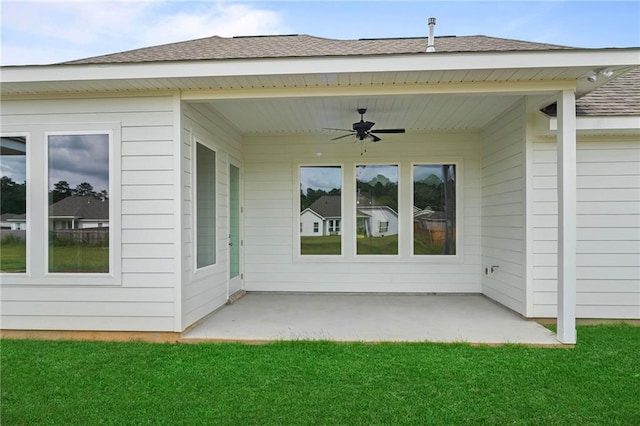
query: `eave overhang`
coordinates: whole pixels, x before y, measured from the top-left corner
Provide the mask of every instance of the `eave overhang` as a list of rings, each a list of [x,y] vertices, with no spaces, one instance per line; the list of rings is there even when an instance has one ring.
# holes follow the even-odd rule
[[[459,93],[514,91],[553,91],[574,87],[578,94],[590,91],[607,81],[592,83],[585,78],[595,71],[605,69],[621,71],[640,64],[640,49],[636,48],[618,49],[579,49],[573,50],[406,54],[388,55],[211,60],[172,62],[24,66],[2,67],[0,93],[4,96],[38,94],[156,91],[182,91],[187,97],[198,98],[192,94],[208,91],[208,97],[230,91],[237,95],[245,91],[266,91],[265,96],[273,96],[282,89],[294,89],[321,90],[326,96],[326,90],[376,86],[405,87],[409,90],[431,85],[433,93]],[[511,83],[514,87],[506,87],[503,83]]]

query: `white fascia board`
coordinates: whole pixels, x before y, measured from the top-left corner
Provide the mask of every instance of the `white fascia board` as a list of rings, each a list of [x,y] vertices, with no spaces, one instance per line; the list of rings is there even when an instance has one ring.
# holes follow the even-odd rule
[[[578,131],[593,131],[616,130],[640,130],[640,116],[600,116],[598,117],[577,117],[576,127]],[[558,128],[557,118],[549,118],[549,130],[556,131]]]
[[[182,78],[237,76],[318,74],[374,72],[473,70],[496,69],[569,68],[594,67],[624,67],[640,65],[640,49],[634,48],[623,49],[565,50],[541,51],[450,53],[430,53],[389,55],[292,58],[264,58],[145,63],[91,64],[3,67],[0,80],[5,83],[133,79],[140,78]]]

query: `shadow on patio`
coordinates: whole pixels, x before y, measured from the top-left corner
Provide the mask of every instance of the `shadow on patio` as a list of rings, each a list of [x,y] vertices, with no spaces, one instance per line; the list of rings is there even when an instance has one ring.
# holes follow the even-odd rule
[[[303,294],[272,294],[250,293],[233,304],[221,308],[183,334],[182,340],[187,342],[201,340],[261,342],[275,340],[320,340],[378,342],[389,341],[422,342],[464,342],[480,344],[494,344],[513,343],[535,345],[560,345],[554,333],[537,323],[525,320],[517,314],[481,295],[439,295]]]

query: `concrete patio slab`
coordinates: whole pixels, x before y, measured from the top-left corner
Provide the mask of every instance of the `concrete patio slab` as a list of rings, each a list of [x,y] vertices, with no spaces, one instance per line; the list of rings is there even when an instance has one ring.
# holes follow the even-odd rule
[[[461,342],[491,344],[513,343],[539,345],[560,345],[555,334],[537,323],[523,319],[517,314],[481,295],[396,295],[280,294],[260,294],[250,293],[231,305],[223,307],[183,334],[182,340],[255,341],[288,340],[320,340],[378,342],[389,341],[420,342]]]

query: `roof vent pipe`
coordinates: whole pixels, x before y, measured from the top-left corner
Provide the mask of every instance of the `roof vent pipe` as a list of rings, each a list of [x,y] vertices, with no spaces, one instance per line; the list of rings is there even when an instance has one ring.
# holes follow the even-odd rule
[[[429,33],[428,42],[428,46],[426,52],[430,53],[436,51],[435,47],[434,38],[434,28],[436,23],[436,19],[435,17],[432,17],[428,18]]]

